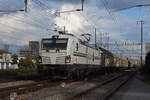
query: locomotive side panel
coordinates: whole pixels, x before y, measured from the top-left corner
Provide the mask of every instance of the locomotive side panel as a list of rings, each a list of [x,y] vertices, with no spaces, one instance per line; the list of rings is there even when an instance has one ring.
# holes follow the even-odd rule
[[[101,63],[101,58],[100,60],[101,56],[98,50],[94,49],[84,45],[80,44],[79,43],[79,47],[77,51],[73,51],[73,54],[75,59],[73,60],[77,60],[77,64],[83,64],[88,65],[86,64],[91,65],[100,65]]]
[[[76,61],[74,61],[75,63],[73,64],[86,64],[87,62],[87,60],[86,55],[87,57],[86,51],[86,47],[82,45],[78,42],[75,43],[76,47],[75,50],[72,52],[74,60]]]

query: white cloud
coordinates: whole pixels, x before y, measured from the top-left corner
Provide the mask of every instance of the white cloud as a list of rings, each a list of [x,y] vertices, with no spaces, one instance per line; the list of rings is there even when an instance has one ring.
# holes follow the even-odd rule
[[[28,44],[28,41],[35,40],[40,40],[38,39],[42,37],[40,36],[46,34],[46,28],[47,30],[50,26],[51,20],[50,22],[51,16],[50,17],[45,10],[39,10],[38,8],[34,7],[34,6],[30,1],[30,5],[31,5],[28,13],[21,12],[15,13],[4,14],[4,15],[0,17],[0,24],[1,28],[0,33],[1,37],[0,38],[1,42],[9,44],[24,45]]]
[[[18,45],[25,45],[28,40],[30,39],[34,39],[36,38],[36,34],[34,32],[38,31],[36,30],[38,29],[31,25],[30,23],[30,19],[26,18],[25,18],[24,14],[18,14],[20,13],[13,15],[6,15],[0,18],[0,24],[2,28],[1,28],[0,32],[1,38],[0,36],[1,40],[2,41],[10,44],[15,43]],[[20,41],[16,43],[16,41],[18,41],[19,39]],[[32,36],[35,35],[34,37]],[[37,34],[39,34],[38,32]],[[25,22],[27,23],[24,23]]]
[[[133,31],[133,27],[135,27],[136,21],[137,20],[124,15],[118,15],[117,13],[108,15],[110,14],[106,11],[107,10],[101,9],[96,6],[93,7],[93,4],[92,6],[88,5],[87,7],[86,5],[86,10],[83,11],[85,12],[64,13],[59,16],[58,16],[54,19],[54,23],[55,23],[63,29],[64,25],[65,26],[67,30],[71,33],[78,35],[82,33],[92,33],[90,34],[94,35],[94,28],[97,28],[98,32],[97,30],[98,34],[100,31],[103,32],[109,32],[112,39],[113,40],[123,41],[129,37],[125,37],[124,33],[125,34],[129,33]],[[61,7],[60,11],[65,11],[69,9],[74,9],[80,7],[79,5],[65,4],[62,6]],[[117,19],[115,19],[116,17],[117,15]],[[130,26],[132,27],[129,27]]]
[[[83,16],[81,16],[80,12],[71,12],[69,13],[61,13],[59,17],[58,15],[54,20],[54,23],[61,27],[62,29],[65,25],[67,31],[71,33],[74,33],[80,35],[78,34],[82,34],[80,33],[86,30],[85,29],[89,26],[89,24]],[[66,4],[62,6],[60,10],[63,11],[68,11],[68,9],[72,10],[76,10],[75,9],[80,7],[78,6],[77,6],[69,4]]]
[[[101,4],[97,0],[93,1],[89,1],[85,4],[83,12],[79,12],[65,13],[59,15],[61,16],[56,16],[50,13],[50,11],[55,11],[59,9],[62,11],[75,9],[80,8],[81,8],[81,4],[79,3],[72,4],[70,3],[58,2],[60,1],[55,2],[55,0],[51,1],[40,1],[44,2],[49,8],[50,6],[51,10],[45,8],[40,5],[38,5],[33,2],[29,1],[29,6],[28,13],[21,13],[21,12],[9,14],[4,15],[0,16],[0,24],[1,28],[0,33],[0,42],[6,42],[10,44],[24,45],[28,43],[29,40],[38,40],[42,37],[40,36],[43,35],[47,33],[46,29],[51,27],[53,23],[54,23],[61,27],[65,26],[67,30],[71,33],[73,33],[78,36],[82,33],[90,33],[94,35],[94,30],[95,26],[97,29],[97,33],[102,32],[109,32],[110,34],[110,38],[112,38],[112,40],[116,40],[121,42],[128,38],[133,40],[137,40],[136,37],[137,36],[136,29],[136,20],[134,16],[132,15],[134,17],[130,17],[126,15],[118,14],[111,16],[103,7],[99,6]],[[148,35],[149,33],[149,25],[147,22],[146,26],[146,29],[143,30],[147,32]],[[17,4],[15,8],[23,8],[23,6],[21,7]],[[1,6],[4,0],[0,0]],[[116,18],[117,16],[117,20],[115,22],[113,18]],[[148,20],[149,22],[149,17],[145,20],[147,21]],[[122,3],[126,1],[122,0]],[[110,6],[114,7],[114,4]],[[123,30],[123,33],[119,32]],[[147,36],[147,40],[149,39]]]

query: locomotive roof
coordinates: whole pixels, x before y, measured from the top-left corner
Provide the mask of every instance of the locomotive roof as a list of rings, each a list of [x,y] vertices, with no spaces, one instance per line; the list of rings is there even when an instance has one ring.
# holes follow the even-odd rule
[[[75,35],[68,33],[64,33],[63,31],[59,31],[59,33],[55,33],[48,35],[50,36],[45,36],[42,38],[49,38],[56,35],[62,35],[71,36],[77,38]]]
[[[104,53],[112,56],[113,56],[113,53],[112,52],[101,47],[98,48]]]
[[[86,41],[83,41],[74,35],[69,33],[65,33],[61,31],[59,31],[59,34],[58,33],[52,34],[49,36],[50,37],[56,35],[63,35],[70,36],[76,38],[78,41],[79,39],[79,41],[81,44],[94,49],[98,49],[94,46],[96,45],[90,44]],[[48,38],[48,37],[44,37],[44,38]]]

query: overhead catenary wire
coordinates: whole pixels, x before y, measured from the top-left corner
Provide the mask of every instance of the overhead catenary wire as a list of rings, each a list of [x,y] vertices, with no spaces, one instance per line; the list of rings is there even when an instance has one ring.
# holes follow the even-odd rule
[[[116,24],[117,25],[119,25],[120,30],[120,34],[122,32],[122,28],[118,21],[117,17],[113,14],[111,10],[110,9],[112,8],[109,8],[109,2],[106,0],[101,0],[104,7],[108,13],[109,15]]]
[[[116,13],[116,11],[120,11],[132,8],[139,7],[150,6],[150,4],[137,4],[127,7],[114,10]]]
[[[6,24],[0,22],[1,25],[3,26],[5,26],[10,28],[7,28],[7,31],[9,31],[10,30],[10,32],[9,33],[16,33],[16,30],[17,32],[25,32],[25,30],[22,30],[22,29],[18,29],[19,28],[13,27],[14,26],[6,25]],[[48,31],[45,27],[42,28],[42,26],[38,26],[27,22],[25,22],[21,20],[14,19],[14,18],[18,18],[13,16],[14,17],[13,20],[17,21],[22,22],[31,26],[37,27],[42,30],[44,29]],[[18,38],[15,38],[16,40],[18,40]],[[34,34],[32,34],[32,36],[34,36]],[[12,17],[10,17],[11,19]],[[30,36],[31,36],[31,33]],[[14,29],[12,30],[12,29]],[[10,37],[10,36],[9,37]],[[13,38],[14,38],[14,37]]]
[[[109,5],[108,1],[104,0],[102,0],[102,2],[109,15],[110,15],[116,24],[120,24],[117,22],[117,18],[113,16],[113,15],[110,10],[112,8],[109,8],[109,7],[108,3]],[[121,25],[120,27],[120,33],[121,31]]]
[[[2,25],[8,27],[10,27],[7,29],[8,31],[9,29],[10,28],[11,29],[12,29],[14,30],[10,30],[9,34],[10,33],[23,32],[25,32],[25,30],[19,29],[16,28],[2,23],[0,23],[0,25]],[[30,31],[30,37],[31,35],[32,31],[31,33]],[[32,34],[33,37],[35,34]],[[20,33],[20,35],[21,35],[21,34]]]
[[[44,28],[43,24],[37,22],[37,20],[35,21],[34,22],[35,18],[33,18],[33,15],[32,17],[31,21],[32,19],[34,24],[27,22],[26,22],[22,20],[18,19],[19,18],[15,16],[11,16],[10,18],[14,17],[15,19],[14,20],[22,22],[26,24],[28,24],[35,27],[42,28],[47,30],[48,29]],[[32,15],[27,14],[26,15],[26,16],[30,16]],[[7,15],[7,17],[8,17],[8,16]],[[23,17],[23,19],[24,19],[24,18]]]
[[[44,29],[40,26],[36,25],[26,22],[20,21],[22,20],[13,19],[20,22],[23,22],[25,24],[27,24],[33,27],[33,26],[36,27],[37,27],[43,30]],[[19,30],[22,31],[24,30],[21,30],[15,27],[8,25],[5,24],[0,22],[0,24],[4,25],[11,28],[16,30],[17,31]],[[11,16],[11,18],[12,18],[12,17]]]
[[[30,15],[32,14],[24,13],[24,15],[22,18],[20,16],[11,16],[10,18],[14,17],[13,18],[14,20],[22,22],[23,23],[36,27],[43,29],[47,29],[45,30],[49,29],[50,30],[49,28],[46,28],[42,25],[45,25],[40,22],[37,21],[39,20],[36,20],[35,16]],[[33,20],[32,23],[24,21],[25,20],[21,20],[22,19],[25,19],[24,17],[26,16],[30,17],[30,20]],[[21,19],[18,19],[20,18],[21,18]],[[7,17],[8,17],[8,16],[7,15]],[[16,19],[14,19],[14,18],[15,18]],[[32,24],[33,23],[35,24]]]
[[[11,33],[10,32],[3,32],[3,34],[0,34],[2,37],[5,37],[5,38],[7,37],[7,38],[15,40],[17,44],[18,42],[27,41],[27,39],[24,38],[18,38],[14,36],[14,34],[11,34],[11,33],[17,33],[15,31],[11,31]],[[7,40],[7,39],[1,38],[1,40]],[[31,37],[31,33],[30,36],[28,39]],[[6,33],[5,35],[4,33]],[[33,37],[34,35],[32,35]],[[12,35],[13,35],[13,36]],[[42,36],[42,35],[41,35]]]
[[[54,15],[53,10],[51,9],[45,4],[39,0],[32,0],[34,3],[38,5],[42,8],[46,9],[50,11],[50,14]]]
[[[11,41],[10,42],[6,43],[10,45],[13,45],[13,43],[11,41],[15,41],[16,42],[16,45],[23,45],[19,43],[24,42],[24,41],[27,42],[29,40],[29,38],[33,38],[30,36],[30,37],[29,36],[27,41],[27,38],[18,38],[14,36],[14,34],[11,34],[9,32],[3,32],[3,34],[0,34],[1,35],[1,38],[0,39],[1,39],[1,42],[4,42],[5,41],[7,42],[8,39],[11,39]],[[12,32],[12,33],[15,33],[15,32]],[[8,38],[6,39],[6,37]],[[13,36],[12,35],[13,35]],[[5,38],[4,38],[5,37]]]
[[[36,12],[35,10],[34,15],[31,11],[31,13],[25,13],[24,17],[25,16],[26,16],[30,18],[32,18],[33,21],[41,25],[42,27],[45,23],[38,22],[40,21],[38,19],[41,17],[48,18],[46,19],[51,20],[49,18],[50,16],[46,14],[43,14],[42,16],[41,12]],[[43,13],[47,13],[48,12],[44,12],[43,10]],[[48,14],[54,15],[53,14],[49,13]],[[40,5],[36,3],[38,6]],[[29,6],[28,9],[30,10]],[[48,29],[50,30],[49,27]],[[42,6],[42,8],[43,8],[43,7]],[[31,8],[31,10],[32,10],[32,9]],[[51,17],[52,17],[52,16],[51,15]]]
[[[0,34],[2,37],[7,37],[11,39],[19,41],[17,40],[21,41],[19,42],[26,40],[23,38],[18,38],[14,36],[9,35],[8,36],[8,32],[4,32],[7,33],[7,35],[5,34]]]
[[[16,12],[14,13],[19,12],[24,12],[22,11],[27,12],[28,0],[24,0],[24,4],[25,8],[23,9],[10,10],[0,10],[0,12],[6,13],[4,12],[11,13]]]
[[[82,13],[80,12],[79,14],[84,17],[84,19],[88,22],[86,23],[90,23],[89,24],[93,29],[94,31],[95,28],[99,30],[102,30],[100,28],[96,27],[93,23],[88,20],[87,16],[86,16]],[[100,31],[100,33],[101,33],[101,32]],[[105,36],[105,38],[106,38],[106,37]]]
[[[40,7],[49,10],[48,12],[51,12],[47,14],[55,15],[54,10],[53,10],[39,0],[31,0]],[[41,15],[40,13],[37,13],[39,14],[43,17],[47,16],[47,19],[49,16],[45,14],[45,15]],[[29,14],[27,16],[32,16],[32,17],[35,17],[35,16],[33,16],[31,14],[30,15]],[[53,31],[53,30],[48,28],[48,29]],[[30,9],[30,8],[29,8]],[[36,16],[37,17],[37,16]],[[55,17],[56,17],[56,16]]]
[[[13,18],[16,22],[17,21],[21,22],[25,24],[27,24],[33,27],[41,28],[42,29],[46,29],[42,24],[38,23],[35,21],[31,22],[33,23],[19,19],[19,17],[13,16]],[[12,18],[12,17],[8,17],[11,18]],[[32,20],[34,19],[29,19]]]
[[[99,27],[97,27],[91,22],[88,19],[87,16],[85,16],[84,14],[80,12],[80,15],[84,17],[88,24],[89,23],[91,27],[93,28],[93,31],[95,28],[98,29],[100,31],[101,29]],[[109,38],[108,36],[104,36],[100,38],[107,38],[108,39]],[[100,32],[99,34],[102,34],[102,32]],[[110,43],[110,40],[109,40]],[[103,35],[105,35],[103,34]],[[102,35],[101,35],[102,36]],[[104,39],[105,40],[105,39]],[[104,41],[103,41],[104,42]],[[106,42],[106,41],[105,42]]]
[[[20,10],[0,10],[0,12],[8,12],[6,13],[13,12],[24,11],[23,9],[22,9]]]
[[[31,20],[33,20],[33,22],[31,23],[30,22],[26,22],[26,21],[22,20],[21,19],[24,19],[24,17],[9,16],[9,18],[13,18],[13,20],[21,22],[25,24],[27,24],[33,27],[37,27],[43,30],[43,29],[46,29],[47,30],[48,28],[45,28],[42,24],[41,25],[39,25],[40,23],[37,23],[37,21],[34,21],[35,20],[35,18],[33,18],[33,15]],[[16,31],[24,32],[26,30],[19,29],[9,25],[6,25],[5,23],[0,23],[2,25],[7,27],[10,27],[8,29],[13,29],[13,31],[12,30],[10,30],[12,33],[15,33],[15,32],[13,32],[15,29]],[[32,15],[26,14],[27,16],[31,16]],[[16,40],[18,40],[17,37]],[[20,19],[20,18],[22,18]],[[33,23],[35,23],[33,24]],[[7,16],[8,17],[8,16]],[[33,20],[34,19],[34,20]]]
[[[67,25],[67,23],[72,24],[74,23],[71,23],[71,20],[70,22],[68,14],[66,15],[65,13],[61,12],[63,16],[64,17],[62,17],[65,23],[63,24]],[[84,33],[86,32],[83,32],[83,30],[79,28],[80,31]],[[66,12],[68,12],[72,11],[70,10],[68,11]],[[70,28],[72,28],[71,26]],[[72,0],[71,1],[72,3]],[[70,13],[69,12],[69,14],[70,14]],[[60,15],[61,17],[61,14]]]
[[[38,1],[39,3],[37,3],[43,7],[48,9],[50,8],[48,7],[49,8],[46,7],[45,7],[45,3],[43,6],[43,2],[42,4],[41,1],[39,2],[40,1],[38,0],[31,0],[34,1]],[[97,26],[92,26],[95,28]],[[91,24],[91,23],[90,22],[90,24]]]

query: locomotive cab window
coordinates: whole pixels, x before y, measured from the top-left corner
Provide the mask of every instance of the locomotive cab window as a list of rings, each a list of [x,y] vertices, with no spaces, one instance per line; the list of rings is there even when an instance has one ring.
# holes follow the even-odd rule
[[[42,48],[45,49],[54,50],[58,49],[62,50],[66,50],[67,48],[68,39],[43,39],[42,42]]]
[[[76,51],[78,51],[79,45],[80,44],[76,43]]]

